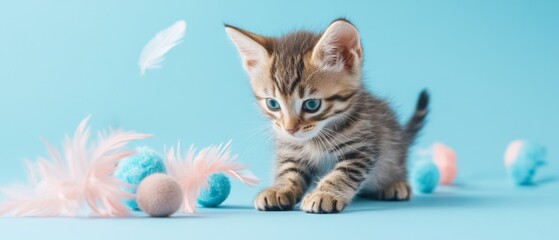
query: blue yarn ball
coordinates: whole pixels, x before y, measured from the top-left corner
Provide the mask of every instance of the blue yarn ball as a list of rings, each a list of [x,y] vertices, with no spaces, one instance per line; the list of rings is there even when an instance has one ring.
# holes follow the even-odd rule
[[[433,192],[439,182],[440,176],[439,171],[437,167],[432,161],[426,160],[423,160],[416,162],[412,165],[411,172],[410,177],[411,175],[411,183],[413,190],[418,192],[425,193],[429,193]]]
[[[197,199],[197,203],[205,207],[216,207],[225,201],[229,194],[231,189],[230,181],[227,176],[221,173],[217,173],[212,175],[208,178],[208,187],[202,190],[199,195]]]
[[[136,194],[136,188],[144,178],[154,173],[166,173],[164,162],[161,156],[157,152],[150,148],[146,147],[137,148],[137,153],[120,161],[115,172],[116,178],[123,182],[133,185],[135,188],[127,188],[123,190]],[[125,200],[125,205],[132,210],[140,210],[135,199]]]
[[[530,185],[535,174],[537,168],[545,163],[546,153],[546,147],[536,142],[530,141],[524,141],[524,142],[515,159],[512,165],[508,169],[511,176],[515,184],[520,185]]]

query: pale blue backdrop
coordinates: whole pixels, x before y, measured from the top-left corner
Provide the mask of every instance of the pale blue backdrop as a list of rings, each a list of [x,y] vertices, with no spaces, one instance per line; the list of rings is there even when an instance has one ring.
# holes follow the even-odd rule
[[[253,190],[235,183],[230,197],[221,209],[204,210],[196,217],[169,219],[76,220],[72,219],[0,219],[0,235],[7,239],[40,237],[94,239],[132,235],[136,238],[175,237],[179,239],[196,239],[205,235],[213,237],[242,236],[248,238],[284,239],[289,236],[334,238],[365,236],[403,238],[443,237],[453,234],[458,238],[524,238],[535,235],[541,238],[556,239],[559,213],[559,185],[555,180],[559,173],[558,129],[559,71],[559,1],[552,1],[214,1],[0,1],[0,181],[1,186],[24,180],[22,158],[33,159],[46,153],[39,136],[58,144],[66,133],[70,133],[81,119],[91,113],[94,130],[111,126],[151,133],[156,137],[142,143],[160,150],[177,142],[202,146],[232,139],[234,150],[264,182]],[[359,28],[365,51],[365,80],[370,90],[389,99],[403,120],[410,115],[419,91],[427,87],[432,95],[431,116],[417,146],[426,146],[435,141],[442,141],[455,148],[459,159],[459,176],[455,187],[439,188],[434,195],[418,196],[408,203],[358,202],[341,215],[313,216],[299,212],[261,213],[251,209],[253,195],[270,181],[272,146],[257,130],[268,126],[257,110],[236,51],[223,30],[223,22],[268,35],[277,35],[296,29],[322,30],[336,17],[347,17]],[[512,187],[502,166],[502,155],[507,143],[516,138],[536,139],[549,147],[549,163],[537,176],[538,185],[526,188]],[[162,69],[148,72],[142,79],[137,64],[141,49],[153,35],[181,18],[188,24],[184,41],[169,53]]]

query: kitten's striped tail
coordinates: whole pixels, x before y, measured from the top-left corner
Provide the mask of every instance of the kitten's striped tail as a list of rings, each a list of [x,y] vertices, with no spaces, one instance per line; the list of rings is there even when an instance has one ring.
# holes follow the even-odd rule
[[[416,109],[414,114],[405,126],[403,132],[404,136],[404,140],[408,142],[408,145],[411,145],[414,141],[417,134],[423,127],[425,124],[425,119],[428,113],[429,95],[428,91],[425,89],[421,91],[418,99]]]

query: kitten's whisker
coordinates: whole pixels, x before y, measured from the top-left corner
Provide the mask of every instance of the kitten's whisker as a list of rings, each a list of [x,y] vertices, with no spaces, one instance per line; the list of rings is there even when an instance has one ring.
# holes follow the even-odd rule
[[[271,140],[271,138],[269,137],[271,134],[271,127],[268,125],[264,126],[262,126],[258,128],[250,130],[249,132],[253,132],[247,137],[243,139],[245,140],[241,140],[240,145],[244,145],[247,143],[258,134],[262,134],[266,141],[267,140]],[[244,155],[249,149],[249,148],[254,147],[254,144],[250,144],[246,146],[240,153]],[[259,141],[259,143],[263,143],[265,141]]]
[[[337,139],[339,143],[344,145],[344,146],[349,148],[357,152],[367,155],[369,155],[368,153],[361,151],[349,145],[344,144],[342,140],[341,142],[339,139]],[[340,133],[337,133],[337,134],[341,135],[347,139],[347,140],[351,140],[351,139],[344,135]],[[335,138],[337,137],[329,133],[333,138]],[[342,150],[340,149],[336,150],[338,151]],[[329,131],[332,131],[334,133],[332,130]],[[326,129],[328,130],[330,129]]]
[[[319,137],[315,139],[319,142],[316,142],[320,145],[319,148],[326,148],[326,147],[320,138],[321,137]],[[319,158],[323,158],[323,151],[319,151]]]
[[[268,129],[263,128],[261,129],[254,129],[250,131],[249,130],[250,135],[246,137],[242,140],[241,141],[242,144],[246,143],[248,141],[254,137],[255,136],[259,134],[263,134]]]
[[[326,143],[324,145],[324,151],[323,149],[324,154],[326,154],[330,152],[330,149],[334,149],[334,148],[333,144],[329,141],[328,141],[327,137],[326,132],[321,131],[318,136],[318,139]],[[333,152],[337,160],[339,157],[336,152]]]
[[[332,147],[329,144],[329,143],[326,138],[322,138],[326,135],[323,135],[323,132],[320,132],[318,140],[322,143],[323,149],[324,150],[320,152],[320,155],[321,159],[325,159],[323,158],[329,153],[329,149]],[[321,135],[323,136],[320,136]]]
[[[339,150],[335,150],[336,148],[336,146],[334,144],[329,142],[330,144],[330,148],[326,150],[328,151],[333,150],[334,155],[335,155],[338,160],[344,160],[343,157],[343,156]],[[333,136],[331,137],[327,136],[330,135],[327,131],[323,132],[324,136],[326,141],[329,141],[325,138],[329,138],[332,139],[332,141],[336,141],[335,140],[331,138],[333,138]]]
[[[348,137],[342,133],[333,131],[334,130],[328,129],[324,129],[327,131],[332,135],[334,136],[334,134],[338,135],[345,138],[346,139],[340,142],[342,142],[348,140],[349,140],[353,139]],[[339,141],[342,140],[337,138],[338,142]]]

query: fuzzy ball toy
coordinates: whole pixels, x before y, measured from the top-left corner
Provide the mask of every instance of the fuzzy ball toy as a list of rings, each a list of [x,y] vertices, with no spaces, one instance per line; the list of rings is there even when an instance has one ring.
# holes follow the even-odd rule
[[[19,184],[6,188],[0,188],[0,200],[0,216],[33,216],[44,217],[67,216],[73,217],[88,213],[97,216],[115,216],[122,217],[130,215],[129,209],[124,204],[124,200],[134,198],[134,194],[126,191],[136,183],[140,185],[137,189],[137,198],[140,208],[151,216],[169,216],[178,210],[189,213],[195,213],[197,196],[210,185],[214,188],[221,189],[222,197],[227,197],[228,188],[223,184],[225,180],[210,176],[217,173],[222,173],[250,186],[257,184],[259,180],[242,164],[235,161],[237,157],[230,154],[230,144],[206,147],[197,152],[192,146],[183,156],[179,146],[175,152],[172,147],[164,161],[152,150],[145,148],[135,151],[125,148],[129,142],[148,138],[152,135],[120,130],[99,131],[95,142],[90,141],[91,130],[88,126],[89,116],[76,127],[73,137],[67,136],[60,152],[45,140],[49,157],[40,157],[36,162],[26,162],[29,182],[25,185]],[[164,172],[165,168],[169,171],[168,176],[156,172]],[[117,174],[123,181],[117,180]],[[154,176],[142,179],[147,175]]]
[[[453,181],[456,176],[457,172],[456,155],[454,151],[449,147],[441,143],[434,143],[432,147],[432,155],[433,161],[437,167],[439,171],[440,175],[440,183],[444,185],[450,185]]]
[[[225,201],[229,194],[231,189],[231,185],[228,177],[221,173],[217,173],[212,175],[208,178],[208,186],[201,191],[197,199],[197,203],[205,207],[216,207]]]
[[[136,188],[144,178],[154,173],[165,173],[165,166],[164,161],[158,153],[152,149],[147,147],[142,147],[137,149],[137,153],[130,157],[123,159],[119,164],[115,173],[116,178],[132,186],[124,189],[132,194],[136,193]],[[130,199],[125,201],[125,205],[132,210],[139,210],[138,205],[135,199]]]
[[[137,202],[141,210],[153,217],[167,217],[175,213],[180,207],[183,201],[183,194],[180,185],[172,178],[164,174],[156,173],[147,177],[139,184],[136,195]]]
[[[228,144],[208,147],[202,149],[198,152],[192,147],[187,151],[185,155],[180,151],[180,143],[176,149],[172,148],[166,153],[165,163],[169,176],[177,180],[184,194],[183,199],[184,199],[181,212],[192,213],[196,212],[196,204],[198,197],[202,190],[213,184],[217,187],[217,183],[223,184],[225,180],[220,180],[216,178],[215,182],[209,177],[217,173],[221,173],[234,178],[249,186],[257,184],[260,181],[248,170],[246,166],[235,161],[238,156],[232,156],[230,152],[230,143],[226,143]],[[225,186],[219,186],[222,197],[226,197],[225,190]],[[217,203],[219,199],[217,198],[210,203]],[[212,191],[210,186],[210,192]]]
[[[433,192],[439,182],[440,178],[440,174],[438,169],[436,165],[432,161],[423,159],[413,163],[412,166],[410,175],[412,188],[416,191],[423,193],[429,193]]]
[[[504,163],[513,181],[517,185],[528,185],[532,183],[532,179],[536,172],[537,168],[545,163],[546,153],[546,148],[542,145],[536,142],[520,140],[515,140],[509,144],[506,150],[504,158]]]

